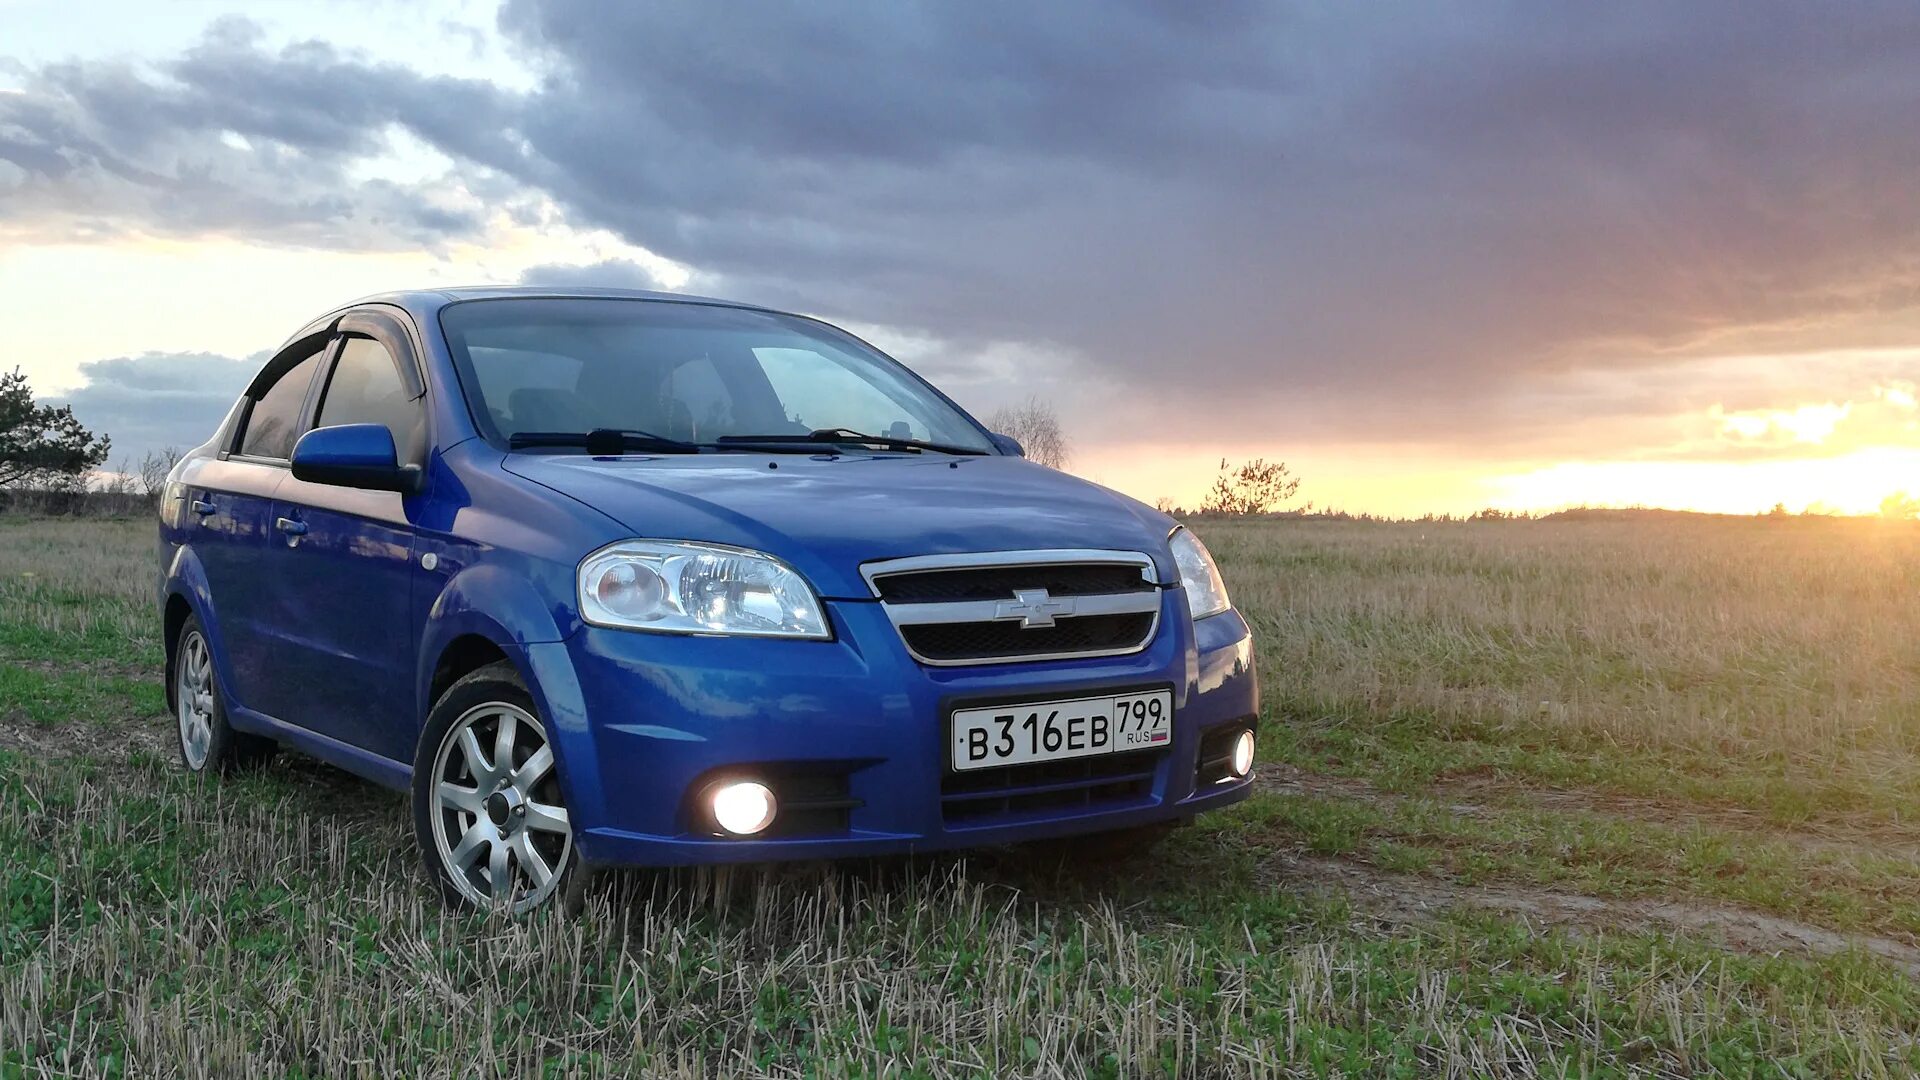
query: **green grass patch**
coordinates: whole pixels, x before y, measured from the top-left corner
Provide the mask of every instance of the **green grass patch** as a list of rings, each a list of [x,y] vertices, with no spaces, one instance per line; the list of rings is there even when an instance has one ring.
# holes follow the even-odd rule
[[[1920,795],[1912,606],[1880,599],[1891,583],[1920,583],[1920,555],[1900,542],[1860,551],[1852,533],[1690,535],[1612,530],[1204,527],[1260,636],[1263,759],[1366,780],[1389,798],[1264,794],[1176,833],[1150,855],[1095,868],[1016,853],[829,867],[618,875],[576,920],[546,915],[518,923],[449,912],[420,880],[403,798],[298,761],[210,783],[185,778],[169,755],[77,756],[59,728],[163,723],[150,523],[0,522],[0,736],[0,846],[0,1075],[148,1075],[190,1067],[221,1075],[1098,1076],[1872,1076],[1920,1072],[1920,995],[1908,974],[1868,954],[1744,956],[1702,937],[1643,927],[1548,930],[1483,910],[1387,923],[1359,897],[1274,874],[1276,853],[1300,851],[1426,879],[1754,909],[1839,930],[1920,935],[1920,866],[1903,857],[1706,824],[1534,806],[1496,790],[1470,809],[1439,795],[1461,775],[1752,811],[1757,821],[1899,828]]]
[[[1389,870],[1434,873],[1468,884],[1490,881],[1517,882],[1588,895],[1640,899],[1686,899],[1727,904],[1843,930],[1920,937],[1920,862],[1864,850],[1810,849],[1761,834],[1731,831],[1697,823],[1665,824],[1578,810],[1486,807],[1467,815],[1445,800],[1418,798],[1377,800],[1266,792],[1253,796],[1238,814],[1207,818],[1205,828],[1248,850],[1299,848],[1314,854],[1357,858]]]
[[[165,690],[156,678],[96,673],[85,669],[66,671],[12,664],[0,667],[0,715],[19,715],[38,727],[49,728],[70,724],[147,723],[149,718],[166,713]]]

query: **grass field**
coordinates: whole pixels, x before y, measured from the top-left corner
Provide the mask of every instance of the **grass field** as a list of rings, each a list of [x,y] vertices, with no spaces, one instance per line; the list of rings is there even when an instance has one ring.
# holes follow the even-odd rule
[[[1265,698],[1262,780],[1254,799],[1177,833],[1149,857],[1089,868],[1017,851],[927,861],[612,879],[578,919],[449,917],[417,874],[401,798],[309,761],[284,756],[264,772],[202,786],[180,775],[159,684],[149,524],[0,520],[0,1075],[609,1075],[942,1076],[1597,1075],[1880,1076],[1920,1070],[1920,529],[1856,521],[1625,521],[1456,524],[1199,523],[1257,634]]]

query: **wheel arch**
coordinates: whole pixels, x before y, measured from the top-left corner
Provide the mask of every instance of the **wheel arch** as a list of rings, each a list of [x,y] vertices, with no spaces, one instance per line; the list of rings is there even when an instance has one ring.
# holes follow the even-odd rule
[[[216,678],[225,690],[224,670],[225,658],[224,645],[217,622],[210,617],[211,599],[203,567],[190,546],[181,545],[166,572],[160,605],[163,653],[163,681],[168,708],[172,710],[177,705],[173,684],[174,666],[180,632],[189,617],[197,619],[207,643]]]
[[[536,643],[558,641],[565,638],[550,608],[526,577],[486,563],[463,568],[450,577],[428,609],[416,674],[416,728],[424,727],[427,716],[445,689],[470,671],[504,659],[511,663],[539,699],[538,675],[528,663],[525,646]]]
[[[522,667],[492,638],[483,634],[470,632],[448,641],[441,650],[433,668],[429,684],[423,698],[424,709],[428,711],[455,682],[477,670],[503,661],[512,664],[518,670]]]
[[[504,658],[517,672],[553,742],[568,805],[589,820],[598,819],[597,754],[586,723],[584,699],[567,643],[570,629],[557,620],[571,613],[547,599],[531,580],[541,572],[533,567],[487,563],[465,567],[452,575],[430,605],[421,637],[416,678],[416,742],[427,729],[427,720],[444,689],[472,670]]]
[[[178,706],[174,677],[179,638],[186,622],[193,614],[192,606],[185,596],[178,591],[169,592],[165,600],[163,612],[163,646],[164,650],[163,681],[166,702],[170,711]]]

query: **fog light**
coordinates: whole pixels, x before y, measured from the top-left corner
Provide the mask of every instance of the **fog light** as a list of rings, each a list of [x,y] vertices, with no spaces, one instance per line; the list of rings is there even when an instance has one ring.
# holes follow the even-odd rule
[[[1250,729],[1242,732],[1234,739],[1229,766],[1232,775],[1237,778],[1244,778],[1250,774],[1254,758],[1254,734]]]
[[[725,832],[738,836],[750,836],[761,832],[771,825],[777,813],[777,801],[772,791],[764,784],[754,781],[740,781],[716,787],[711,796],[711,807],[714,820]]]

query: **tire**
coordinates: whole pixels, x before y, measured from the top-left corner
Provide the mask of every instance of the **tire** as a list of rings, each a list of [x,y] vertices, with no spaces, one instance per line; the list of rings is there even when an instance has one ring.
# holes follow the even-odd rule
[[[279,746],[274,740],[231,728],[213,668],[206,639],[196,616],[189,615],[180,631],[167,673],[182,763],[189,773],[200,775],[211,773],[225,774],[263,764],[273,757]]]
[[[451,906],[469,909],[503,910],[517,916],[536,910],[563,894],[579,863],[550,740],[530,693],[512,665],[503,661],[472,672],[449,687],[433,705],[419,744],[413,770],[414,823],[425,872]]]

